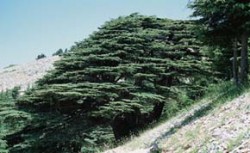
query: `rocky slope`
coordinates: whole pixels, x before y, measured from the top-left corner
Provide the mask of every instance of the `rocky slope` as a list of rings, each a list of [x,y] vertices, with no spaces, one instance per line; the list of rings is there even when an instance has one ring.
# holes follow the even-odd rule
[[[213,100],[205,101],[196,105],[189,111],[181,114],[151,130],[147,131],[140,136],[135,138],[131,141],[117,148],[104,152],[107,153],[149,153],[158,148],[163,153],[250,153],[250,93],[247,93],[223,105],[220,105],[214,109],[210,109],[213,104]]]
[[[200,153],[204,152],[215,153],[221,152],[225,153],[229,152],[236,153],[250,153],[250,93],[241,96],[237,98],[223,106],[217,108],[207,115],[185,126],[172,135],[168,138],[166,138],[160,143],[165,153],[178,152],[196,152]]]
[[[35,60],[31,62],[19,65],[16,65],[5,68],[1,70],[0,71],[0,91],[4,91],[8,89],[11,89],[16,86],[20,86],[22,91],[26,89],[28,86],[32,86],[34,83],[34,82],[45,75],[47,71],[53,69],[53,63],[58,60],[59,60],[59,57],[57,56],[52,56],[54,57],[49,57],[37,60]]]

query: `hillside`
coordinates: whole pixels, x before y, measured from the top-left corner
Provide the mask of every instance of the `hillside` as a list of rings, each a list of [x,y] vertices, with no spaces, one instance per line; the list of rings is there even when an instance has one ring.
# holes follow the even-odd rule
[[[24,129],[19,132],[6,136],[7,143],[10,151],[19,153],[23,152],[50,153],[74,152],[91,153],[100,152],[105,144],[114,145],[124,138],[137,133],[143,128],[160,119],[162,115],[171,116],[183,107],[191,105],[195,99],[199,97],[203,94],[207,84],[213,79],[208,76],[211,72],[211,63],[202,48],[205,47],[196,38],[192,30],[195,26],[193,21],[183,21],[158,18],[154,16],[146,16],[134,13],[127,16],[122,16],[104,23],[98,30],[82,41],[76,43],[70,49],[68,53],[63,55],[62,59],[55,64],[55,69],[37,82],[37,86],[16,100],[16,105],[20,108],[26,109],[34,117],[31,124],[27,125],[28,130]],[[15,137],[18,137],[23,141],[17,142]]]
[[[183,152],[191,153],[195,152],[202,153],[200,152],[213,153],[221,152],[242,153],[250,153],[250,130],[249,126],[250,122],[250,93],[246,93],[235,99],[217,107],[214,109],[210,110],[214,100],[204,100],[200,103],[196,105],[189,111],[185,112],[158,126],[141,134],[140,136],[133,139],[129,142],[115,149],[106,151],[105,153],[149,153],[153,149],[159,147],[162,153],[185,153]]]
[[[249,131],[250,117],[250,93],[246,93],[239,97],[220,106],[209,112],[209,114],[196,118],[197,112],[205,111],[209,110],[209,106],[213,104],[213,100],[203,100],[198,104],[194,105],[190,110],[182,113],[166,122],[163,123],[158,126],[143,133],[138,137],[133,138],[130,142],[111,150],[106,151],[105,153],[148,153],[151,148],[157,147],[161,148],[163,153],[178,152],[238,152],[250,152],[250,135]],[[2,69],[0,72],[0,80],[1,90],[5,90],[20,85],[24,89],[26,88],[44,75],[49,70],[53,69],[53,63],[59,59],[59,57],[50,57],[11,67]]]
[[[26,89],[28,86],[32,86],[32,84],[40,78],[41,78],[45,75],[47,71],[51,70],[53,67],[53,63],[59,59],[59,56],[53,56],[51,57],[44,58],[42,59],[36,60],[23,64],[18,65],[14,65],[4,68],[0,70],[0,91],[5,91],[5,90],[14,88],[16,86],[20,86],[22,91]]]
[[[248,117],[250,93],[241,95],[245,91],[248,77],[244,71],[245,66],[242,59],[238,81],[238,74],[237,61],[235,61],[232,72],[231,64],[227,64],[229,57],[233,57],[231,51],[227,56],[222,54],[225,50],[220,47],[210,47],[200,40],[196,32],[196,22],[189,20],[175,20],[159,18],[155,16],[146,16],[134,13],[127,16],[122,16],[106,22],[87,38],[74,44],[67,53],[63,54],[61,59],[53,64],[59,58],[55,57],[38,60],[27,64],[16,66],[10,66],[1,71],[1,90],[7,92],[1,92],[0,99],[2,109],[0,117],[0,152],[14,153],[95,153],[109,150],[104,153],[118,153],[201,152],[249,152],[248,148],[249,130],[248,125],[250,121]],[[221,72],[218,66],[231,71],[229,72]],[[17,88],[8,90],[16,86],[21,86],[21,96]],[[229,81],[234,74],[234,82]],[[29,87],[33,87],[25,92],[22,92]],[[242,44],[241,51],[245,49]],[[118,148],[110,150],[113,146]],[[237,59],[235,53],[233,59]],[[36,85],[32,86],[37,79]]]
[[[188,110],[167,121],[162,123],[154,128],[142,133],[139,137],[136,137],[127,143],[112,150],[105,151],[105,153],[148,153],[155,148],[160,148],[164,153],[187,152],[207,152],[212,153],[221,152],[244,153],[250,152],[250,130],[249,126],[250,122],[250,93],[245,93],[239,97],[222,105],[219,106],[212,110],[210,110],[210,106],[213,105],[214,99],[205,99]],[[14,66],[1,70],[0,73],[1,90],[5,90],[20,85],[24,89],[26,88],[44,75],[49,70],[53,69],[53,63],[59,59],[59,57],[52,57],[34,61],[24,64]],[[200,115],[201,112],[205,114]],[[203,112],[210,112],[207,114]]]

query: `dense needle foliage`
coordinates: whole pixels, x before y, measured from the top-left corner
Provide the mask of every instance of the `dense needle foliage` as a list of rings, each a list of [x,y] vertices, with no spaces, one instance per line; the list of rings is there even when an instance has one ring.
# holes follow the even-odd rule
[[[231,69],[233,73],[234,81],[235,79],[236,84],[243,84],[247,83],[248,78],[249,68],[248,55],[249,57],[248,48],[248,44],[250,29],[250,0],[195,0],[190,2],[190,6],[194,11],[192,16],[198,17],[199,27],[199,36],[208,43],[219,46],[223,51],[219,52],[223,54],[222,57],[227,57],[227,62],[223,63],[224,66],[229,67],[228,62],[231,58],[232,64],[233,65]],[[229,53],[233,58],[228,57]],[[239,49],[242,51],[239,53]]]
[[[30,114],[23,111],[18,110],[15,106],[15,100],[19,94],[19,89],[20,88],[16,87],[14,89],[3,92],[0,93],[0,152],[3,153],[8,153],[8,146],[6,140],[4,140],[4,137],[7,135],[12,134],[21,130],[31,121],[31,116]]]
[[[203,94],[207,74],[209,74],[209,64],[206,57],[202,53],[201,43],[197,40],[192,31],[194,26],[192,21],[177,21],[166,19],[162,19],[134,14],[124,17],[120,17],[107,22],[85,40],[77,43],[71,48],[69,52],[63,55],[62,59],[55,64],[55,69],[38,82],[36,87],[26,92],[18,101],[18,107],[24,109],[33,115],[33,119],[30,124],[18,132],[5,137],[12,152],[60,153],[63,152],[96,152],[96,146],[102,144],[109,143],[137,133],[138,129],[142,128],[151,123],[158,120],[164,111],[167,111],[173,101],[178,101],[180,95],[185,96],[190,100],[195,99]],[[184,107],[191,104],[187,101],[178,102],[177,107]]]

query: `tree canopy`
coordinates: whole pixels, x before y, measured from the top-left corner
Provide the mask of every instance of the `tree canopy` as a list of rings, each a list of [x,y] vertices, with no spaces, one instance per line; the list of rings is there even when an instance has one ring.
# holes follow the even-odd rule
[[[248,67],[249,69],[248,62],[248,44],[247,44],[249,36],[250,28],[250,1],[232,0],[195,0],[190,3],[190,7],[194,9],[193,17],[199,17],[200,28],[201,34],[208,42],[212,42],[221,46],[229,48],[233,48],[234,52],[234,76],[237,83],[237,75],[238,71],[237,64],[237,42],[239,41],[241,45],[241,55],[240,62],[241,60],[240,71],[240,83],[245,83],[248,78]]]
[[[20,132],[6,138],[10,144],[13,138],[18,138],[23,141],[17,142],[23,145],[11,144],[13,152],[32,152],[40,150],[44,152],[76,152],[80,150],[83,152],[96,152],[90,149],[96,145],[108,141],[118,140],[133,133],[136,134],[138,129],[143,127],[148,124],[158,120],[164,110],[168,109],[174,99],[178,99],[178,95],[185,93],[190,99],[194,99],[202,94],[204,83],[201,77],[210,74],[209,69],[209,63],[202,51],[201,43],[197,40],[192,30],[194,26],[192,21],[177,21],[153,17],[143,16],[135,13],[128,16],[118,18],[107,22],[85,40],[77,43],[71,48],[69,52],[63,55],[61,60],[55,63],[55,70],[52,71],[38,82],[36,87],[31,90],[26,92],[18,101],[18,106],[30,111],[36,116],[31,125],[25,128]],[[179,103],[177,107],[188,105],[188,103]],[[29,144],[24,147],[23,144]]]

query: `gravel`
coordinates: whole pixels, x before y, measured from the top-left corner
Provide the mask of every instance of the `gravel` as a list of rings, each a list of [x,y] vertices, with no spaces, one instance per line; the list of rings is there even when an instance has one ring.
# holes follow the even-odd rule
[[[123,145],[113,149],[105,151],[105,153],[149,153],[150,147],[152,147],[152,144],[157,143],[162,150],[161,152],[166,153],[187,153],[191,152],[204,153],[219,153],[217,152],[226,153],[250,153],[250,92],[222,105],[216,108],[207,114],[195,119],[187,124],[183,124],[187,118],[189,118],[195,114],[195,112],[204,108],[205,108],[212,103],[212,101],[202,102],[204,103],[197,104],[189,111],[181,114],[162,124],[152,129],[145,132],[138,137],[133,138],[131,141]]]
[[[11,89],[17,86],[19,86],[21,87],[21,91],[23,91],[34,84],[37,80],[43,77],[49,70],[53,69],[53,63],[58,60],[59,60],[59,56],[51,56],[53,57],[49,57],[33,61],[25,64],[17,65],[16,65],[0,70],[0,91],[6,91],[7,89]]]

